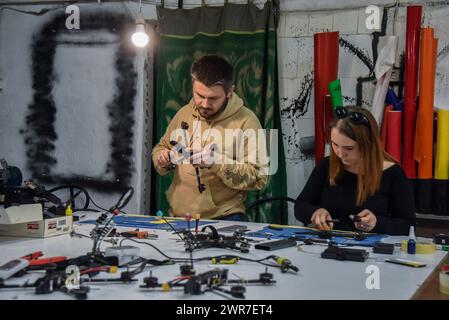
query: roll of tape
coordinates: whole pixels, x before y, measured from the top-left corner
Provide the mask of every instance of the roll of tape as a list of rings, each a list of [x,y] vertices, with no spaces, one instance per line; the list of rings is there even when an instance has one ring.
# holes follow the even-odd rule
[[[419,241],[417,241],[416,244],[416,254],[434,254],[436,250],[436,246],[434,243],[430,243]],[[401,250],[405,252],[407,252],[407,246],[408,240],[403,240],[401,243]]]

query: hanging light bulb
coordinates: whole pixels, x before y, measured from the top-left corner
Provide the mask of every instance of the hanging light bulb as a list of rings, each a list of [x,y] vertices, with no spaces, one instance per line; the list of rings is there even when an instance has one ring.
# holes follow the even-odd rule
[[[140,7],[139,14],[136,20],[136,29],[133,35],[132,36],[132,41],[136,47],[144,47],[148,44],[149,40],[149,36],[146,34],[145,29],[145,20],[142,14],[141,9],[142,9],[141,4],[141,0],[140,3]]]

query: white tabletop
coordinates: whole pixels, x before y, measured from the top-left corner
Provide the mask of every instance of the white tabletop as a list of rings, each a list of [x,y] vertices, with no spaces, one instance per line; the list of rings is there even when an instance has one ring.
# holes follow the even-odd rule
[[[253,259],[259,259],[272,254],[287,258],[301,270],[297,273],[283,273],[277,268],[269,268],[268,272],[272,273],[276,284],[267,286],[257,285],[246,285],[246,299],[256,300],[353,299],[410,299],[447,253],[441,250],[431,255],[409,255],[396,248],[393,256],[412,260],[425,262],[427,266],[420,269],[383,262],[386,257],[391,259],[392,255],[373,254],[371,248],[366,248],[370,253],[366,262],[356,262],[321,259],[320,254],[327,247],[323,245],[303,246],[303,252],[294,247],[271,251],[256,250],[253,245],[247,254],[232,250],[211,248],[194,251],[193,257],[214,256],[227,254],[247,257]],[[157,289],[141,289],[142,280],[152,269],[152,275],[158,278],[160,283],[170,280],[180,275],[179,264],[149,268],[137,276],[138,281],[128,284],[113,283],[95,284],[89,283],[90,289],[87,299],[149,299],[153,300],[172,299],[204,299],[213,300],[230,298],[211,292],[201,295],[186,295],[180,288],[167,292]],[[90,239],[63,235],[44,239],[0,237],[0,265],[34,251],[43,251],[44,257],[59,256],[77,257],[91,251],[92,243]],[[194,266],[197,274],[216,268],[228,268],[229,279],[258,279],[260,273],[265,272],[265,266],[255,263],[240,260],[236,265],[214,265],[207,261],[195,262]],[[189,254],[185,250],[184,245],[176,235],[169,231],[147,229],[160,237],[156,240],[146,240],[160,249],[169,257],[188,258]],[[33,289],[0,289],[0,299],[73,299],[64,293],[56,292],[46,295],[36,295]],[[141,247],[141,256],[148,259],[165,260],[162,255],[149,246],[137,244],[126,240],[122,245],[132,245]],[[23,277],[8,279],[6,284],[22,284],[29,278],[31,283],[43,274],[35,271]],[[224,226],[239,224],[244,224],[254,231],[262,228],[265,224],[222,221],[213,225],[218,228]],[[371,270],[379,270],[379,288],[367,288],[367,279],[372,279]],[[74,231],[87,235],[94,226],[75,222]],[[385,242],[397,243],[406,237],[388,237]],[[119,273],[114,274],[100,273],[97,277],[118,277]],[[102,243],[102,250],[112,244]]]

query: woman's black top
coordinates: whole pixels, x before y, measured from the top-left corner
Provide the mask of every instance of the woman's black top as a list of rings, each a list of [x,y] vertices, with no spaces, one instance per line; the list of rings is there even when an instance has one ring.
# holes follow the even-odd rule
[[[372,196],[361,206],[356,206],[355,202],[357,187],[357,175],[344,170],[342,175],[336,182],[335,186],[329,186],[329,156],[316,166],[295,203],[295,217],[306,225],[310,223],[313,213],[320,208],[326,208],[333,219],[340,219],[339,223],[334,223],[334,229],[355,230],[354,224],[348,216],[358,214],[364,209],[368,209],[377,217],[377,224],[371,232],[392,235],[408,235],[410,226],[415,225],[416,219],[412,188],[402,168],[396,164],[384,170],[382,174],[380,187],[379,191]]]

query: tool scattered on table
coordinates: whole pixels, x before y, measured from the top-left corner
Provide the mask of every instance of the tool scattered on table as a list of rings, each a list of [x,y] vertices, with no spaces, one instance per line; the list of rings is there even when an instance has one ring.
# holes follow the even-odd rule
[[[220,248],[237,250],[243,253],[248,253],[251,245],[250,242],[252,240],[245,237],[240,233],[235,231],[233,235],[225,235],[218,233],[217,229],[211,225],[205,225],[201,230],[201,232],[197,233],[193,233],[189,230],[184,231],[182,232],[184,241],[185,243],[186,251],[191,251],[204,248]]]
[[[192,241],[189,241],[191,237],[187,237],[184,234],[184,238],[186,249],[189,253],[190,257],[190,264],[185,264],[180,266],[181,271],[181,275],[186,276],[191,276],[195,274],[195,272],[193,262],[193,254]],[[189,213],[185,215],[185,218],[187,222],[189,235],[193,235],[190,230],[190,221],[192,217]],[[197,235],[197,233],[194,234]]]
[[[116,226],[121,227],[125,227],[143,229],[170,230],[182,231],[188,228],[186,220],[180,217],[171,217],[157,216],[140,215],[140,216],[133,215],[129,215],[121,214],[113,217],[113,221]],[[217,220],[198,220],[198,226],[201,226],[219,223]],[[79,222],[82,224],[96,224],[96,220],[86,220]]]
[[[185,294],[194,295],[200,295],[210,291],[218,291],[236,298],[243,299],[245,298],[244,294],[246,290],[243,284],[248,285],[256,284],[267,285],[271,285],[277,283],[273,279],[273,275],[265,270],[265,272],[259,274],[259,279],[228,279],[228,269],[220,269],[216,268],[197,275],[177,277],[170,281],[163,283],[159,283],[158,278],[153,276],[152,272],[150,271],[149,277],[145,277],[140,288],[149,289],[154,289],[159,288],[166,292],[170,291],[174,288],[179,288],[183,289]],[[223,287],[231,285],[233,286],[228,290]]]
[[[198,167],[196,165],[195,167],[196,181],[198,185],[198,190],[201,194],[202,193],[206,190],[206,187],[204,183],[201,183],[200,171]],[[184,140],[186,143],[186,147],[189,146],[189,142],[187,139],[187,130],[189,130],[189,125],[187,122],[183,121],[181,123],[181,128],[184,135]],[[192,155],[192,153],[189,154]]]
[[[115,205],[110,208],[107,212],[102,213],[96,221],[95,226],[92,230],[90,234],[93,241],[93,245],[91,255],[95,257],[96,256],[101,256],[100,247],[101,242],[113,231],[115,226],[114,217],[120,214],[121,209],[129,202],[133,194],[134,189],[131,186],[119,199]]]
[[[281,249],[291,247],[297,246],[297,242],[295,238],[286,238],[288,239],[283,239],[267,242],[256,244],[255,247],[257,249],[269,251]]]
[[[222,255],[220,256],[212,257],[211,260],[212,264],[234,264],[238,262],[239,261],[239,257],[230,255]]]
[[[0,266],[0,280],[6,280],[13,276],[24,269],[29,266],[29,261],[25,259],[14,259]]]
[[[121,237],[143,239],[157,239],[158,235],[154,233],[151,233],[147,231],[141,231],[138,229],[119,232],[115,229],[109,234],[109,236],[114,237]]]
[[[220,227],[222,228],[217,228],[217,230],[218,232],[231,233],[237,232],[242,233],[244,233],[249,230],[247,226],[243,225],[229,225],[231,226]]]
[[[403,265],[406,266],[418,268],[421,267],[425,267],[426,265],[425,263],[417,261],[410,260],[399,258],[389,258],[384,261],[386,262]]]
[[[0,278],[0,289],[27,288],[32,288],[35,290],[35,294],[49,294],[56,291],[64,293],[74,297],[77,299],[83,300],[87,299],[87,293],[89,292],[90,288],[86,286],[79,285],[78,287],[72,288],[67,287],[66,284],[67,276],[64,271],[60,271],[48,270],[44,276],[39,278],[33,283],[31,284],[27,281],[23,284],[5,284],[4,280]]]
[[[378,243],[375,244],[373,248],[373,253],[382,254],[393,254],[394,250],[394,244],[378,242]]]
[[[324,230],[320,230],[313,228],[294,226],[269,225],[260,230],[252,232],[246,232],[245,236],[250,237],[254,237],[276,239],[294,238],[298,241],[304,241],[307,239],[312,239],[313,241],[321,239],[327,239],[335,244],[348,246],[352,245],[372,247],[373,246],[387,236],[385,235],[369,233],[345,231],[335,230],[328,231]]]
[[[31,268],[35,266],[40,266],[52,263],[56,263],[68,260],[66,256],[58,256],[46,258],[41,258],[43,255],[42,251],[37,251],[30,254],[26,255],[20,258],[30,261],[29,262],[29,266],[27,267]]]
[[[195,233],[198,233],[198,230],[200,218],[201,215],[197,213],[198,214],[194,214],[193,217],[195,220]]]
[[[344,261],[353,261],[364,262],[368,258],[369,254],[366,250],[360,249],[347,248],[343,248],[331,245],[321,253],[321,257],[325,259],[332,259]]]

